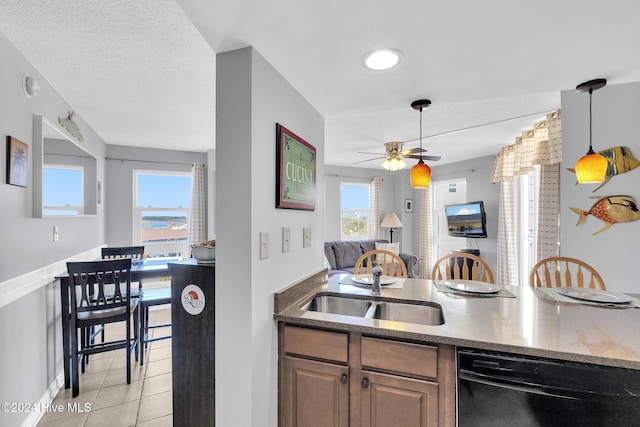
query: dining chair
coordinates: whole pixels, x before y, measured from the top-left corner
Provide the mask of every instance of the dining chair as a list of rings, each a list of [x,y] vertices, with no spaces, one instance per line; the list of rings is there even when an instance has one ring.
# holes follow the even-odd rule
[[[457,279],[466,280],[475,280],[490,283],[494,283],[494,275],[489,265],[481,257],[468,253],[452,252],[442,257],[436,261],[432,269],[431,275],[431,279],[436,280],[453,280]]]
[[[559,256],[542,259],[536,263],[530,272],[529,281],[530,286],[535,288],[540,287],[554,288],[555,287],[569,287],[573,286],[578,287],[606,290],[604,282],[599,273],[591,266],[585,262],[575,258]]]
[[[364,253],[356,262],[354,269],[354,274],[372,274],[373,263],[376,262],[381,267],[384,274],[389,276],[403,278],[407,278],[407,269],[405,264],[399,256],[393,252],[385,250],[375,249]]]
[[[84,370],[85,356],[124,348],[126,356],[126,376],[127,384],[131,383],[131,352],[136,350],[138,343],[138,328],[133,328],[133,339],[131,335],[132,325],[138,325],[137,313],[138,298],[131,298],[131,259],[118,259],[84,262],[67,262],[70,286],[70,318],[69,327],[71,354],[71,375],[72,397],[77,397],[79,393],[79,373],[81,361]],[[123,321],[125,339],[114,339],[97,343],[93,340],[87,340],[84,332],[98,325],[110,324]],[[113,293],[104,288],[112,284]]]
[[[140,366],[144,366],[144,361],[145,351],[149,343],[157,341],[171,338],[171,333],[156,337],[149,337],[149,329],[154,329],[170,327],[171,323],[149,324],[149,311],[150,307],[162,305],[171,304],[171,287],[164,288],[160,288],[144,290],[140,298],[140,318],[138,335],[140,339],[139,350],[139,360]]]

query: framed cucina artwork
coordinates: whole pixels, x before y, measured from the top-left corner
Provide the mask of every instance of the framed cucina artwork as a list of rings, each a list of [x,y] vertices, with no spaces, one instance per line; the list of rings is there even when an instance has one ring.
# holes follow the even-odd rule
[[[276,130],[276,208],[315,211],[316,189],[316,148],[277,122]]]

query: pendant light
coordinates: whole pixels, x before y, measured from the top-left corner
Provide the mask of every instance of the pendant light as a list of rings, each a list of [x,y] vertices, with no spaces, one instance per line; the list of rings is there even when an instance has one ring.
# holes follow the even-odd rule
[[[411,185],[414,188],[426,188],[430,185],[431,171],[429,166],[425,164],[422,158],[422,111],[431,105],[431,101],[427,99],[417,100],[411,103],[412,108],[420,111],[420,157],[418,163],[412,167],[410,171]]]
[[[594,152],[592,145],[592,95],[593,91],[606,86],[606,79],[596,79],[579,84],[575,89],[579,92],[589,92],[589,148],[587,153],[576,162],[575,169],[578,183],[598,183],[603,181],[605,177],[608,165],[607,159],[603,156]]]

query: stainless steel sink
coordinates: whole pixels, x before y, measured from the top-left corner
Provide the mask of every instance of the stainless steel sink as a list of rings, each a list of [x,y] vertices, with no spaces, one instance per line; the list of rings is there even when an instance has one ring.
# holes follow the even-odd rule
[[[394,302],[377,302],[371,317],[375,319],[411,323],[426,325],[440,325],[444,324],[444,318],[440,305],[435,305],[413,304]]]
[[[302,310],[319,312],[360,317],[364,317],[372,303],[371,301],[367,300],[325,295],[314,296],[313,299],[301,307]]]
[[[300,306],[301,310],[366,318],[435,326],[444,324],[444,317],[440,305],[428,302],[418,302],[414,303],[402,302],[380,301],[343,296],[327,295],[316,295],[312,300]]]

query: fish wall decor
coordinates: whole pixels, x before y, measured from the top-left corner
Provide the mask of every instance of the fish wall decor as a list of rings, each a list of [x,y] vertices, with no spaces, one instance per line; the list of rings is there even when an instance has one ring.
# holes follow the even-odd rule
[[[628,172],[640,166],[640,161],[635,159],[629,148],[625,146],[617,146],[596,152],[607,159],[608,163],[606,174],[604,179],[592,192],[599,190],[602,187],[614,176]],[[568,170],[575,173],[575,169],[569,167]]]
[[[606,225],[601,229],[592,234],[597,234],[611,227],[613,224],[630,222],[640,220],[640,216],[635,199],[627,195],[613,195],[615,196],[595,197],[599,200],[587,211],[577,208],[571,207],[570,209],[580,215],[576,225],[582,224],[587,216],[591,215],[603,221]]]
[[[80,142],[84,141],[83,135],[81,133],[78,127],[72,119],[74,112],[69,112],[68,118],[58,118],[58,123],[64,128],[74,137]]]

